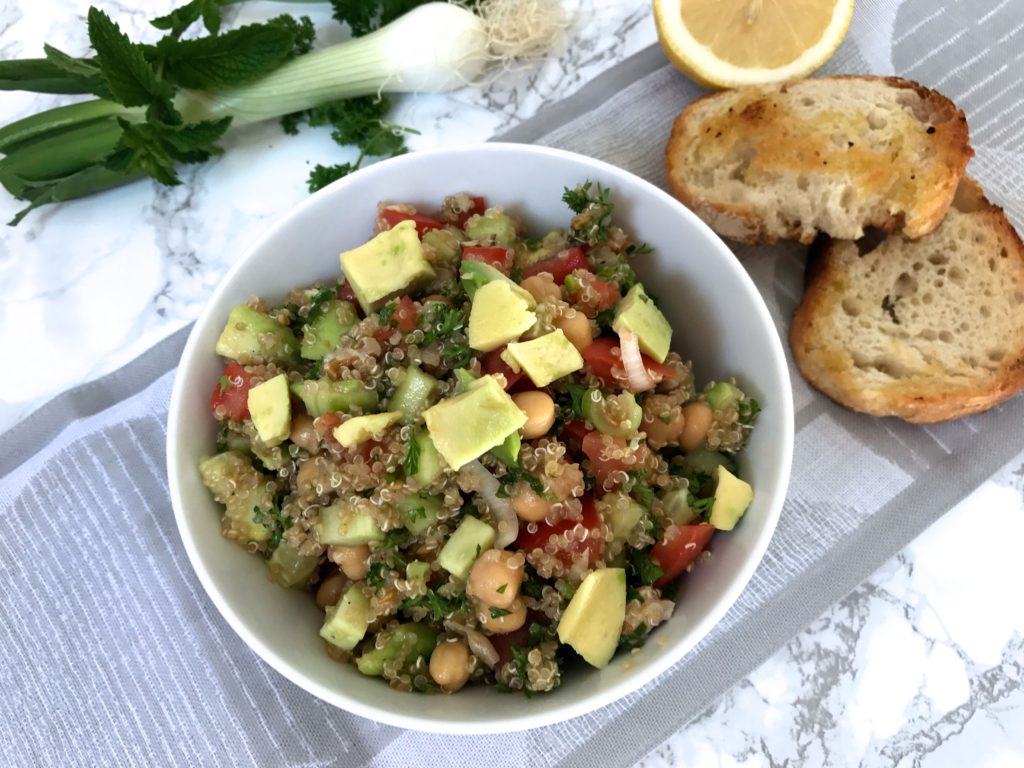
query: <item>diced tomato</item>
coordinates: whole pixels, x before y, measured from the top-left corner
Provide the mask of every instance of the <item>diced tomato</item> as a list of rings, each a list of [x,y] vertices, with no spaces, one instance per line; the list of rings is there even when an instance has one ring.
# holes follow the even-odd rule
[[[651,558],[656,561],[665,574],[655,582],[654,586],[660,588],[674,581],[704,550],[715,531],[715,527],[707,522],[683,526],[671,525],[665,530],[662,540],[655,544],[651,551]]]
[[[612,371],[612,367],[622,369],[619,340],[614,337],[599,337],[583,350],[582,356],[592,372],[607,386],[611,387],[628,388],[628,383],[624,375],[620,376],[615,376]],[[641,355],[647,371],[658,380],[672,379],[674,372],[669,366],[657,362],[646,355]]]
[[[402,221],[409,220],[413,221],[420,237],[430,230],[443,228],[444,224],[440,221],[434,218],[419,214],[410,214],[394,209],[384,209],[379,214],[382,219],[387,223],[389,228],[393,227]]]
[[[573,455],[578,457],[583,454],[583,441],[593,430],[588,429],[585,422],[581,420],[575,420],[565,424],[562,428],[561,433],[562,440],[566,444],[568,452]]]
[[[562,534],[572,529],[580,522],[589,531],[599,528],[601,522],[592,496],[585,495],[581,497],[582,507],[582,517],[579,521],[566,519],[554,525],[550,525],[544,522],[537,523],[537,530],[531,534],[525,525],[521,525],[519,534],[516,541],[516,548],[529,552],[538,548],[543,549],[552,536]],[[588,562],[593,565],[600,556],[603,544],[602,540],[589,534],[584,541],[573,540],[567,547],[556,552],[555,556],[567,566],[571,566],[575,555],[584,551],[588,552]]]
[[[396,327],[404,333],[408,333],[416,329],[419,311],[412,299],[408,296],[403,296],[398,302],[396,308],[388,320],[388,325]]]
[[[337,298],[341,300],[350,302],[355,307],[358,317],[364,318],[365,314],[354,292],[350,282],[348,280],[338,289]]]
[[[600,298],[599,304],[595,307],[596,311],[602,311],[611,307],[621,300],[621,294],[617,285],[597,278],[591,278],[590,284],[598,294]],[[571,299],[574,292],[570,290],[569,294]]]
[[[569,274],[578,269],[592,271],[581,248],[577,246],[573,246],[562,251],[552,258],[538,262],[524,269],[522,276],[524,279],[544,272],[550,273],[557,284],[562,285]]]
[[[480,196],[475,196],[471,198],[472,200],[472,207],[459,215],[455,222],[460,228],[464,226],[467,220],[474,215],[482,215],[486,209],[486,201],[484,197]]]
[[[628,463],[622,459],[607,457],[605,446],[605,439],[609,440],[618,450],[624,450],[628,448],[628,443],[624,438],[607,436],[597,431],[591,431],[582,439],[582,451],[590,461],[592,472],[599,486],[604,487],[612,474],[618,471],[623,471],[627,472],[638,468],[649,451],[646,445],[641,444],[632,450],[636,456],[636,461]]]
[[[210,399],[210,406],[216,417],[221,412],[223,416],[233,421],[243,421],[250,417],[247,402],[251,376],[239,363],[230,363],[225,369],[223,374],[214,389]]]
[[[481,261],[497,269],[507,275],[510,269],[513,255],[510,249],[498,246],[465,246],[462,251],[463,260]]]
[[[521,372],[517,373],[501,358],[501,354],[506,347],[502,346],[485,354],[481,364],[482,371],[486,375],[496,374],[500,373],[506,378],[506,391],[511,390],[520,380],[525,378],[525,374]]]
[[[506,633],[494,635],[488,637],[499,657],[499,665],[503,665],[509,662],[513,661],[512,647],[517,646],[521,648],[527,648],[528,644],[530,620],[528,619],[521,628],[510,633]]]

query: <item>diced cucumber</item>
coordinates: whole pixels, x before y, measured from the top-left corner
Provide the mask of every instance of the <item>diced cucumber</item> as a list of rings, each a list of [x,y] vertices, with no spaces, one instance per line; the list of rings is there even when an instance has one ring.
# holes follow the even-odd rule
[[[491,548],[496,538],[495,530],[488,524],[475,517],[466,516],[438,554],[437,561],[442,567],[458,579],[465,580],[473,564],[481,553]]]
[[[422,584],[426,584],[430,571],[430,564],[424,561],[415,560],[407,564],[406,569],[406,579],[412,582],[416,582]]]
[[[699,516],[689,506],[689,489],[676,489],[665,492],[661,497],[665,514],[675,525],[687,525],[696,521]]]
[[[301,343],[300,354],[302,358],[310,360],[320,360],[329,352],[335,349],[345,333],[359,321],[355,306],[349,302],[338,299],[331,299],[318,308],[318,315],[304,326]]]
[[[519,432],[514,432],[509,435],[502,444],[490,450],[490,452],[507,466],[513,466],[517,465],[521,446],[521,437]]]
[[[357,409],[365,413],[375,411],[380,403],[376,391],[367,388],[360,382],[352,379],[337,381],[324,378],[317,380],[308,380],[300,382],[293,382],[290,386],[291,392],[302,400],[308,413],[315,418],[327,413],[341,412],[350,413]]]
[[[320,563],[320,556],[299,555],[298,550],[283,540],[274,551],[268,561],[268,576],[270,580],[286,588],[297,587],[304,587]]]
[[[413,494],[402,498],[395,504],[401,513],[404,526],[415,535],[419,535],[437,521],[438,514],[443,507],[443,497],[418,494]]]
[[[457,382],[456,393],[462,392],[469,388],[478,378],[470,371],[464,368],[455,369],[455,374]]]
[[[383,631],[380,638],[375,643],[375,647],[365,652],[357,658],[356,665],[361,673],[368,676],[382,676],[386,662],[397,662],[404,668],[411,667],[419,657],[428,658],[436,645],[438,631],[428,625],[417,623],[406,623]]]
[[[682,465],[688,477],[693,477],[697,475],[706,475],[712,477],[716,475],[718,467],[723,466],[733,474],[737,473],[737,467],[735,459],[723,453],[706,449],[700,449],[686,454],[682,459]],[[695,494],[700,495],[700,489],[691,487],[691,489]]]
[[[317,526],[318,542],[326,546],[331,545],[354,546],[383,541],[384,535],[376,519],[370,513],[353,507],[346,502],[339,501],[320,510],[320,518]]]
[[[244,364],[262,359],[294,364],[298,360],[299,344],[291,330],[268,315],[257,311],[246,305],[238,305],[231,310],[228,320],[216,344],[215,351],[220,355]]]
[[[362,590],[362,581],[351,586],[340,601],[327,609],[325,621],[320,631],[320,636],[327,641],[344,650],[352,650],[364,637],[369,623],[370,615],[370,602]]]
[[[709,405],[715,410],[722,410],[736,403],[742,396],[742,392],[732,383],[723,381],[717,383],[704,394]]]
[[[245,548],[251,542],[262,543],[270,539],[271,531],[257,519],[255,509],[268,510],[273,508],[277,486],[273,480],[261,474],[254,466],[250,457],[236,451],[228,451],[202,460],[199,465],[201,479],[217,501],[225,505],[226,511],[222,521],[223,534]]]
[[[411,438],[418,444],[419,452],[417,471],[413,475],[413,479],[422,487],[427,487],[434,483],[442,474],[441,458],[427,430],[420,430]]]
[[[421,370],[418,366],[413,365],[406,369],[406,374],[388,403],[388,411],[401,410],[403,414],[401,421],[404,424],[411,424],[415,422],[423,411],[436,400],[440,386],[438,380]]]
[[[460,253],[460,243],[458,237],[451,231],[447,229],[433,229],[426,232],[422,235],[421,240],[425,254],[430,262],[436,266],[454,266]]]
[[[482,215],[478,214],[470,217],[463,226],[468,239],[509,247],[513,245],[517,238],[515,224],[509,215],[493,210],[489,210]]]
[[[626,392],[605,397],[601,390],[589,389],[584,395],[581,402],[581,408],[584,418],[593,424],[599,432],[617,437],[628,437],[634,435],[639,429],[642,418],[642,409],[631,392]],[[613,419],[608,416],[613,413],[620,415]]]
[[[611,530],[614,540],[621,541],[625,540],[644,516],[646,511],[644,507],[627,495],[621,492],[613,492],[606,495],[598,502],[598,506]]]

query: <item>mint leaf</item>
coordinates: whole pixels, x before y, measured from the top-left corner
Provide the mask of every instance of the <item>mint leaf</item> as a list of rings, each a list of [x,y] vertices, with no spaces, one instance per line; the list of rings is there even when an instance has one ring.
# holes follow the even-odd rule
[[[148,123],[133,124],[119,117],[118,121],[123,130],[117,145],[104,164],[109,169],[115,171],[141,171],[164,184],[173,186],[181,183],[174,170],[174,160],[161,135],[161,126]]]
[[[173,157],[181,163],[202,162],[213,156],[221,154],[223,150],[213,144],[222,137],[229,127],[232,120],[231,116],[217,120],[208,120],[173,127],[173,130],[166,130],[163,134],[164,140],[173,151]]]
[[[92,6],[88,12],[88,32],[90,41],[97,54],[97,63],[113,99],[126,106],[141,106],[156,105],[164,115],[175,115],[171,101],[175,91],[172,86],[158,77],[153,67],[144,55],[145,47],[132,43],[106,13]]]
[[[195,22],[202,18],[206,29],[211,35],[215,35],[219,32],[221,21],[220,0],[193,0],[185,5],[173,10],[169,14],[151,20],[150,24],[157,29],[166,30],[174,37],[178,37]]]
[[[166,78],[182,87],[203,90],[213,90],[240,85],[264,76],[290,57],[295,41],[295,30],[276,24],[252,24],[217,36],[186,40],[163,39],[157,46],[157,55],[162,58]]]

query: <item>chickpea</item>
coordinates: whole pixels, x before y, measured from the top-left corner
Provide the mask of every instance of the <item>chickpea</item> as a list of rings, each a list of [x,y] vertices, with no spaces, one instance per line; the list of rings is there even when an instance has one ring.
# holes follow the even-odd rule
[[[521,597],[517,597],[508,608],[504,609],[493,606],[478,605],[477,618],[486,634],[505,634],[513,632],[519,629],[525,624],[527,611],[526,606]]]
[[[470,672],[470,654],[466,642],[460,639],[452,639],[440,643],[431,654],[429,664],[429,672],[432,679],[447,693],[453,693],[461,689],[468,680]]]
[[[552,322],[555,327],[562,330],[566,337],[580,353],[593,342],[593,335],[589,319],[581,312],[574,310],[572,313],[558,318]]]
[[[520,285],[531,294],[538,303],[544,301],[556,301],[562,298],[561,288],[555,283],[553,277],[550,273],[543,272],[527,278],[521,281]]]
[[[490,549],[485,552],[475,561],[470,572],[467,583],[467,593],[478,601],[479,605],[485,607],[509,608],[517,597],[524,576],[525,560],[524,555],[497,549]]]
[[[684,428],[685,420],[680,408],[671,404],[664,395],[651,395],[644,401],[642,423],[641,428],[646,434],[648,443],[653,447],[660,448],[666,445],[678,443]]]
[[[701,400],[687,405],[682,408],[682,415],[684,419],[684,424],[679,441],[680,446],[686,451],[694,450],[700,447],[705,440],[713,419],[713,412],[710,406]]]
[[[314,425],[314,419],[307,414],[299,414],[292,419],[290,435],[290,440],[295,444],[309,453],[314,454],[318,453],[320,449],[320,437],[316,431]]]
[[[542,497],[525,484],[511,497],[511,505],[520,519],[527,522],[538,522],[544,520],[550,510],[551,503]]]
[[[370,553],[368,545],[348,546],[331,546],[331,560],[338,564],[345,576],[353,580],[360,580],[366,577],[369,570],[368,558]]]
[[[311,494],[315,493],[314,486],[318,484],[320,477],[320,467],[316,458],[310,458],[301,464],[295,478],[297,490],[303,494]]]
[[[534,390],[518,393],[512,396],[512,400],[526,416],[527,420],[522,429],[524,439],[534,439],[544,435],[553,427],[555,416],[555,408],[553,399],[547,394],[541,391]]]
[[[336,604],[341,597],[346,581],[345,576],[339,571],[324,579],[319,586],[316,593],[316,603],[319,608],[325,609]]]

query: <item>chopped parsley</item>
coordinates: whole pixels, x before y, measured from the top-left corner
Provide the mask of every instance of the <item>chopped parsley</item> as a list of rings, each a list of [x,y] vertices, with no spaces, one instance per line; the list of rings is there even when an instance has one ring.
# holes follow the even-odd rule
[[[556,583],[557,590],[562,598],[570,601],[577,591],[577,587],[576,585],[564,580],[558,580]]]
[[[656,561],[646,552],[642,550],[634,550],[630,553],[627,565],[627,573],[636,581],[643,585],[651,585],[664,575],[664,571]]]
[[[611,213],[614,207],[610,199],[610,190],[599,184],[588,181],[571,189],[565,187],[562,199],[576,215],[572,220],[569,231],[570,238],[573,242],[592,244],[608,241],[608,229],[611,223]]]
[[[615,308],[608,308],[597,313],[595,320],[598,325],[600,330],[604,333],[609,333],[612,329],[612,323],[614,322],[615,312]]]
[[[631,485],[630,492],[634,499],[649,511],[652,509],[655,496],[655,491],[646,485],[646,474],[641,470],[633,470],[627,473],[631,481]]]
[[[559,384],[562,390],[556,393],[556,402],[559,407],[563,420],[567,421],[584,418],[582,406],[583,400],[588,388],[584,385],[566,381]]]
[[[507,471],[502,480],[496,495],[499,498],[509,498],[510,494],[509,488],[517,482],[522,481],[526,482],[532,490],[543,498],[551,500],[550,494],[545,493],[542,482],[536,477],[526,472],[519,466],[514,465],[507,467]]]
[[[223,395],[223,393],[232,387],[232,382],[230,376],[229,378],[226,374],[219,377],[217,387],[218,395]]]
[[[551,627],[543,625],[537,622],[532,622],[529,627],[528,632],[528,642],[531,647],[535,647],[552,638],[554,633]]]
[[[402,464],[404,473],[407,477],[415,475],[418,471],[419,467],[419,460],[421,452],[421,448],[418,440],[411,438],[407,445],[407,451]]]
[[[490,609],[490,615],[492,619],[497,619],[508,615],[512,612],[506,609],[492,606]]]
[[[527,672],[528,660],[527,653],[517,645],[511,645],[510,650],[517,675],[522,682],[525,691],[528,680]]]
[[[620,637],[618,647],[625,650],[630,650],[641,647],[645,644],[648,633],[645,623],[640,623],[632,632],[623,634]]]
[[[428,590],[424,595],[405,599],[400,606],[401,610],[408,611],[417,607],[423,607],[429,610],[432,619],[437,622],[442,621],[453,613],[466,611],[468,606],[467,599],[464,593],[460,593],[454,596],[450,597],[439,594],[436,590]]]
[[[256,505],[253,509],[253,521],[263,526],[271,532],[270,543],[276,546],[281,542],[284,532],[292,526],[293,522],[292,518],[283,514],[275,507],[266,510]]]
[[[392,321],[391,319],[397,308],[397,303],[393,301],[384,305],[379,312],[379,321],[381,325],[384,325],[392,328],[397,327],[397,323]]]
[[[714,497],[703,498],[699,498],[692,493],[688,493],[688,505],[693,512],[705,518],[710,514],[714,501]]]
[[[624,294],[639,281],[636,274],[623,255],[619,255],[616,260],[600,268],[597,273],[597,277],[606,282],[616,283],[620,288],[621,293]]]
[[[538,600],[542,599],[544,584],[530,566],[526,566],[525,577],[520,587],[520,591],[522,595]]]
[[[504,583],[497,588],[496,591],[499,594],[503,594],[506,592],[508,585],[507,583]]]
[[[305,325],[311,324],[326,311],[326,303],[337,296],[335,289],[329,288],[321,288],[314,294],[310,300],[309,309],[305,321]]]
[[[366,578],[366,582],[371,588],[376,589],[383,586],[386,574],[389,570],[384,563],[377,562],[370,566]]]
[[[756,399],[748,397],[740,400],[737,405],[738,417],[741,424],[748,426],[752,426],[761,411],[761,407]]]
[[[441,302],[431,303],[424,330],[423,344],[428,344],[447,339],[456,331],[465,327],[466,321],[465,313],[461,310]]]

